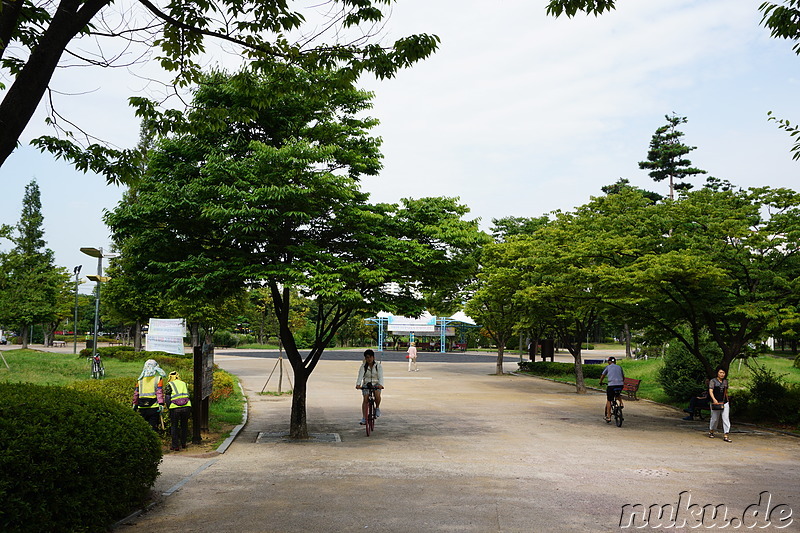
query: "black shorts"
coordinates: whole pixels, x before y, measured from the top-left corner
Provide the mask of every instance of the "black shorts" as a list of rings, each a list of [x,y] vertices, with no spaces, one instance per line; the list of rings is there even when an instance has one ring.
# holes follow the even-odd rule
[[[607,401],[611,401],[622,392],[623,385],[617,385],[613,386],[608,386],[606,390],[607,396]]]

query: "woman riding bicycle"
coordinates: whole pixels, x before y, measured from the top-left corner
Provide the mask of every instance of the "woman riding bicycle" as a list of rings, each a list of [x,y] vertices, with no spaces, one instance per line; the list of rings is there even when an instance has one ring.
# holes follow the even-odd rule
[[[380,362],[375,362],[374,350],[368,349],[364,352],[364,363],[360,367],[356,385],[356,389],[362,390],[362,418],[360,422],[361,425],[366,424],[366,420],[368,408],[369,387],[371,386],[374,390],[376,411],[375,416],[380,418],[381,389],[383,389],[383,371]]]

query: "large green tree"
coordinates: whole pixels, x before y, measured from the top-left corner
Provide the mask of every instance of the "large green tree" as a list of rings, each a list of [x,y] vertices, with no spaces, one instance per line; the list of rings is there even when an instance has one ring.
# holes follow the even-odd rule
[[[727,369],[733,359],[748,352],[752,344],[759,343],[800,289],[800,195],[792,191],[765,187],[746,191],[705,188],[687,193],[675,202],[654,204],[633,190],[594,199],[577,210],[570,232],[571,246],[595,257],[595,261],[584,266],[595,294],[635,326],[655,326],[680,343],[702,363],[709,377],[714,375],[713,363],[703,351],[702,337],[707,333],[723,353],[721,364]]]
[[[30,327],[34,324],[55,323],[64,315],[63,296],[68,290],[69,277],[65,269],[55,267],[53,260],[53,251],[47,248],[44,238],[42,207],[40,191],[37,182],[33,179],[25,188],[21,215],[15,231],[10,237],[15,246],[3,259],[2,278],[0,278],[0,322],[19,328],[24,348],[28,345]]]
[[[468,299],[464,308],[465,313],[482,326],[483,330],[494,342],[497,348],[496,374],[501,375],[503,371],[503,360],[505,348],[512,336],[524,329],[531,329],[521,325],[521,318],[525,313],[526,302],[516,297],[517,293],[521,288],[522,277],[514,262],[516,258],[512,252],[517,248],[509,244],[517,239],[532,235],[549,221],[547,216],[537,218],[507,217],[493,220],[492,234],[495,241],[483,247],[480,256],[479,274],[470,289]]]
[[[510,265],[505,255],[508,248],[501,243],[493,243],[485,246],[481,252],[480,270],[471,295],[464,308],[465,313],[477,322],[491,338],[497,347],[496,374],[502,376],[504,351],[508,342],[519,329],[520,318],[523,313],[525,303],[515,297],[520,288],[521,273]]]
[[[592,249],[583,247],[574,241],[574,226],[579,223],[577,215],[572,213],[557,213],[556,218],[528,238],[515,240],[507,243],[516,268],[520,271],[523,279],[515,298],[525,304],[520,319],[529,328],[544,331],[554,338],[573,356],[577,393],[586,393],[582,364],[582,344],[593,329],[604,307],[598,293],[594,290],[592,273],[602,262],[602,258],[592,253]]]
[[[290,429],[292,438],[307,438],[306,397],[308,379],[339,328],[358,312],[387,311],[413,315],[423,312],[426,293],[455,287],[475,270],[474,251],[484,239],[475,222],[461,219],[469,211],[452,198],[405,199],[401,204],[368,204],[368,195],[359,189],[359,176],[376,174],[380,168],[379,140],[368,135],[376,121],[364,115],[370,106],[370,94],[354,88],[349,78],[336,71],[306,71],[277,64],[268,75],[245,71],[231,77],[217,72],[203,79],[194,96],[192,113],[178,120],[173,134],[160,140],[149,158],[149,168],[135,192],[135,201],[121,204],[106,218],[119,242],[127,242],[139,270],[174,293],[190,297],[206,293],[231,294],[246,285],[268,287],[283,343],[295,377]],[[309,317],[315,327],[314,346],[304,355],[299,351],[290,322],[294,290],[314,301]]]
[[[54,2],[34,2],[30,0],[4,0],[0,6],[0,78],[11,81],[0,103],[0,167],[15,148],[21,135],[46,93],[58,93],[50,84],[55,69],[69,65],[100,68],[128,66],[131,55],[118,50],[134,51],[143,46],[138,61],[148,60],[150,47],[156,50],[151,59],[175,77],[164,82],[168,85],[184,86],[196,82],[200,74],[200,63],[209,51],[209,40],[241,52],[244,59],[257,63],[282,58],[310,66],[344,65],[354,79],[362,71],[371,71],[379,77],[390,77],[398,70],[426,57],[436,49],[439,38],[425,34],[409,36],[384,45],[372,31],[382,25],[395,0],[335,0],[318,5],[300,7],[286,0],[201,2],[162,2],[147,0],[118,3],[107,0],[58,0]],[[102,142],[92,142],[92,133],[73,129],[59,137],[41,137],[37,145],[73,161],[80,170],[92,169],[113,181],[135,174],[140,166],[140,154],[137,150],[119,151]],[[59,110],[51,109],[47,120],[58,127],[75,124],[80,118],[65,118]],[[81,136],[88,140],[88,146],[74,142]]]

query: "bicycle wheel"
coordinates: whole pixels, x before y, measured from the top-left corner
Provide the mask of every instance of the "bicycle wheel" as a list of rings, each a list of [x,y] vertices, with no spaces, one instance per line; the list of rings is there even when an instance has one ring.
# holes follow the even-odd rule
[[[92,378],[95,379],[99,379],[99,366],[97,361],[93,359],[92,364]]]
[[[373,430],[374,426],[374,400],[369,397],[367,414],[365,427],[366,431],[366,435],[369,436]]]
[[[615,422],[617,427],[621,427],[622,424],[624,419],[622,413],[622,411],[619,405],[614,405],[613,407],[613,411]]]

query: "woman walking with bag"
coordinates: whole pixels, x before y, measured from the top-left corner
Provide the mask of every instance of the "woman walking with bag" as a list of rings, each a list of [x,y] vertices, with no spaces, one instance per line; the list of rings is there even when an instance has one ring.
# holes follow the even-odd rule
[[[726,378],[726,371],[721,368],[717,368],[717,377],[709,380],[709,397],[711,401],[711,413],[709,431],[709,438],[715,438],[714,433],[718,426],[720,417],[722,417],[723,430],[724,434],[723,440],[726,442],[732,442],[729,437],[730,427],[729,410],[728,381]]]

